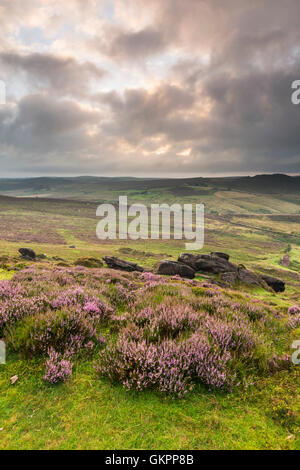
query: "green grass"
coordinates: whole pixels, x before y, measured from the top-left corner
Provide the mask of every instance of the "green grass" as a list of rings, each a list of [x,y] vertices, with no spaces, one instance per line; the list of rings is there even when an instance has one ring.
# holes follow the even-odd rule
[[[299,379],[299,368],[292,373],[283,372],[252,386],[246,391],[237,391],[231,394],[225,394],[208,391],[200,386],[185,400],[170,399],[151,392],[138,393],[125,391],[119,386],[114,386],[102,380],[97,379],[90,362],[83,362],[76,366],[73,376],[66,384],[58,386],[48,386],[42,383],[42,364],[37,361],[23,361],[11,356],[6,366],[0,366],[0,449],[196,449],[300,449],[299,437],[296,433],[298,425],[296,416],[299,411],[297,383]],[[20,379],[13,387],[9,382],[9,377],[17,373]]]

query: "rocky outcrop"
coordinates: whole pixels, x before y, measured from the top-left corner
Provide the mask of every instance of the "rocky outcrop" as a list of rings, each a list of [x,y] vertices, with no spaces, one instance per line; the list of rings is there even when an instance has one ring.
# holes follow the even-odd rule
[[[221,252],[211,252],[211,253],[212,256],[216,256],[224,259],[228,261],[229,261],[230,257],[228,254]]]
[[[18,250],[22,257],[23,258],[29,260],[35,260],[36,258],[36,253],[30,248],[21,248]]]
[[[223,256],[218,256],[217,254],[203,255],[195,255],[188,253],[184,253],[179,256],[178,261],[185,264],[189,266],[193,269],[198,272],[217,274],[228,272],[233,272],[238,270],[237,266],[230,262]]]
[[[270,287],[276,292],[284,292],[285,290],[285,282],[280,279],[271,276],[263,275],[261,277],[266,284]]]
[[[249,285],[263,286],[261,281],[259,277],[253,272],[243,267],[244,268],[237,267],[237,271],[226,272],[221,274],[221,280],[226,283],[230,285],[232,285],[236,283],[237,282],[241,282],[245,283]]]
[[[159,266],[157,273],[163,275],[178,275],[183,278],[193,279],[195,276],[195,270],[186,264],[184,263],[167,260],[162,262]]]
[[[221,280],[226,283],[230,285],[233,285],[238,279],[238,272],[236,271],[232,272],[226,272],[221,274]]]
[[[103,259],[106,263],[109,268],[123,271],[132,272],[136,271],[140,272],[143,272],[144,270],[143,268],[135,263],[119,259],[120,258],[105,256],[107,257],[103,257]]]
[[[249,270],[244,268],[245,269],[238,269],[238,280],[247,284],[250,285],[263,287],[262,283],[258,276],[253,272]]]

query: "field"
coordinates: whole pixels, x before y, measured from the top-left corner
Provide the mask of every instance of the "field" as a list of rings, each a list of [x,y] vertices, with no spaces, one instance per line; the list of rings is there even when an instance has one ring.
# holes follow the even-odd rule
[[[155,389],[127,390],[120,384],[112,384],[106,377],[98,376],[94,368],[99,352],[97,348],[89,355],[76,359],[71,377],[63,384],[51,385],[43,381],[45,370],[45,355],[29,354],[25,358],[21,347],[12,342],[6,365],[0,365],[0,449],[7,449],[299,449],[299,366],[279,367],[278,371],[267,373],[264,368],[273,353],[281,357],[292,354],[292,341],[300,339],[299,327],[292,330],[285,329],[288,308],[300,302],[300,190],[281,178],[273,180],[271,188],[259,181],[252,187],[247,180],[200,180],[138,180],[131,179],[103,180],[85,178],[79,181],[70,180],[0,181],[0,237],[0,279],[9,281],[19,276],[25,286],[27,281],[23,277],[28,269],[32,269],[33,286],[45,272],[56,270],[73,270],[77,258],[90,257],[100,259],[106,255],[116,256],[154,269],[163,258],[175,260],[184,249],[184,241],[101,241],[96,238],[96,207],[101,202],[117,202],[119,195],[127,194],[130,202],[204,203],[206,208],[204,253],[222,251],[230,254],[232,260],[258,272],[278,276],[286,282],[286,292],[278,294],[259,288],[243,286],[231,291],[219,289],[220,295],[232,302],[258,303],[262,308],[280,315],[280,321],[273,332],[266,330],[267,344],[272,344],[270,351],[255,349],[251,358],[236,365],[247,382],[247,386],[234,387],[232,392],[208,387],[200,382],[182,399]],[[132,310],[130,303],[111,300],[113,286],[103,287],[101,279],[98,286],[120,315]],[[37,254],[45,254],[46,258],[34,263],[19,258],[18,249],[23,246],[33,248]],[[174,281],[177,285],[163,288],[172,290],[176,299],[181,296],[182,290],[192,288],[181,281]],[[292,260],[289,267],[281,267],[280,260],[288,252]],[[101,335],[111,336],[111,323],[101,325]],[[109,270],[102,269],[100,279],[119,277]],[[148,282],[133,278],[130,282],[145,290]],[[206,276],[197,276],[196,283],[210,282]],[[10,378],[16,374],[19,379],[15,385],[10,385]],[[161,295],[159,283],[154,289],[157,295]],[[119,282],[125,286],[129,279]]]

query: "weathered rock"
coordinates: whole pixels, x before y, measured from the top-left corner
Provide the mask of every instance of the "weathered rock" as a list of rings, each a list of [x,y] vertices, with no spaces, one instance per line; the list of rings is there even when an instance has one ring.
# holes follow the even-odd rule
[[[69,248],[71,249],[75,249],[76,248],[75,245],[70,245]]]
[[[238,270],[238,277],[239,281],[243,282],[249,285],[263,286],[258,276],[253,272],[247,269],[243,268]]]
[[[138,271],[139,272],[143,272],[144,270],[143,268],[135,263],[119,259],[119,258],[114,257],[110,257],[106,256],[108,257],[103,257],[104,262],[105,261],[109,268],[119,270],[130,272]]]
[[[281,260],[280,259],[280,264],[283,266],[287,267],[290,266],[291,262],[290,257],[290,255],[286,254],[286,256],[285,254]]]
[[[216,256],[224,259],[228,261],[229,261],[230,257],[228,254],[220,252],[211,252],[212,257],[213,256]]]
[[[89,257],[85,258],[80,258],[78,259],[73,263],[77,266],[81,266],[89,268],[101,268],[103,265],[103,263],[98,259],[92,257]]]
[[[179,256],[178,261],[182,263],[186,264],[191,267],[196,271],[207,273],[217,274],[227,272],[232,272],[237,271],[238,267],[223,257],[218,256],[214,255],[195,255],[188,253],[184,253]]]
[[[228,284],[232,285],[236,282],[238,278],[238,274],[237,271],[232,271],[234,272],[226,272],[221,274],[221,280]]]
[[[178,275],[183,278],[193,279],[195,276],[195,272],[193,268],[184,263],[167,260],[165,260],[160,264],[157,273],[163,275],[172,275],[170,276]]]
[[[285,290],[285,282],[280,279],[271,276],[263,275],[260,277],[265,281],[268,286],[272,288],[275,292],[284,292]]]
[[[21,248],[18,250],[22,257],[25,259],[33,260],[36,259],[36,253],[30,248]]]
[[[10,380],[11,385],[15,385],[16,383],[19,379],[18,375],[15,375],[11,377]]]

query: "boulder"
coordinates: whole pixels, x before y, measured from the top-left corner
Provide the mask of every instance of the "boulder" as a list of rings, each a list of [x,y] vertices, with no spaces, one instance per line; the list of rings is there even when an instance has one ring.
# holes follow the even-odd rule
[[[230,285],[232,285],[236,282],[238,278],[238,274],[237,271],[232,271],[234,272],[226,272],[221,274],[221,280],[226,283]]]
[[[22,257],[22,258],[32,260],[36,259],[36,253],[30,248],[21,248],[18,250]]]
[[[159,265],[157,273],[163,275],[172,275],[170,276],[178,275],[183,278],[193,279],[195,276],[195,272],[193,268],[184,263],[167,260],[165,260]]]
[[[280,279],[271,276],[263,275],[261,277],[266,284],[270,287],[276,292],[284,292],[285,290],[285,282]]]
[[[123,271],[132,272],[136,271],[141,272],[145,271],[144,270],[143,268],[135,263],[119,259],[120,258],[105,256],[107,257],[103,257],[103,259],[106,263],[109,268]]]
[[[239,281],[243,282],[249,285],[254,285],[262,287],[262,284],[258,276],[253,272],[245,268],[238,270],[238,277]]]
[[[220,252],[211,252],[212,257],[213,256],[216,256],[224,259],[228,261],[229,261],[230,257],[228,254]]]
[[[291,256],[287,254],[285,255],[284,255],[282,259],[280,261],[280,265],[287,267],[290,266],[291,262],[290,257]]]
[[[232,272],[237,271],[238,267],[223,257],[218,256],[210,254],[211,255],[195,255],[188,253],[184,253],[179,256],[178,261],[182,263],[186,264],[191,267],[196,271],[207,273],[217,274],[227,272]]]

